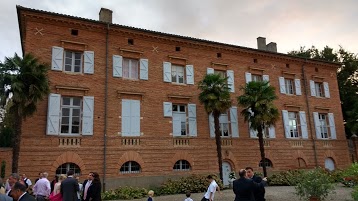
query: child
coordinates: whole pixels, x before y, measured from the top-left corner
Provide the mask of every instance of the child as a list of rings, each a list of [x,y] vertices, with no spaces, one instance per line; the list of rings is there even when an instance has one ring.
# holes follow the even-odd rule
[[[190,198],[191,194],[190,191],[188,191],[186,192],[186,196],[187,198],[183,201],[192,201],[194,200]]]
[[[154,196],[154,192],[155,191],[151,190],[148,192],[148,196],[149,196],[147,200],[148,201],[153,201],[153,198],[152,197]]]

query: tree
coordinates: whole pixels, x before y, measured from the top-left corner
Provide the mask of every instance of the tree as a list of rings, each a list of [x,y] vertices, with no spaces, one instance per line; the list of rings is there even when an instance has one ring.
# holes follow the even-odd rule
[[[37,103],[49,94],[49,86],[47,74],[49,67],[48,65],[39,63],[38,59],[30,54],[27,54],[22,58],[15,54],[13,58],[6,57],[4,63],[0,62],[0,103],[3,107],[7,105],[9,110],[7,111],[13,116],[14,120],[13,125],[14,131],[13,142],[12,140],[13,149],[12,172],[18,172],[18,164],[22,130],[22,121],[34,114],[37,108]]]
[[[247,84],[241,89],[244,91],[243,95],[238,97],[238,104],[245,109],[240,112],[244,117],[245,122],[249,122],[250,128],[254,130],[257,130],[261,157],[264,176],[267,177],[267,172],[265,162],[265,155],[263,139],[263,130],[269,126],[273,126],[278,119],[279,115],[278,109],[274,106],[273,101],[278,98],[275,94],[275,88],[269,85],[268,81],[252,81]]]
[[[209,115],[213,115],[215,128],[215,136],[217,151],[218,163],[219,165],[220,179],[223,180],[222,161],[221,138],[221,134],[219,120],[220,115],[225,112],[231,107],[231,103],[230,94],[226,78],[222,78],[219,74],[207,74],[203,80],[199,82],[199,89],[202,91],[199,95],[199,100],[201,104],[203,104],[206,111]]]

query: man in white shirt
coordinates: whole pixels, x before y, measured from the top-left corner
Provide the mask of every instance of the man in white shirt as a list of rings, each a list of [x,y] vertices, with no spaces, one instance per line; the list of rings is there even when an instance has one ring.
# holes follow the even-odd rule
[[[206,179],[210,182],[210,184],[208,188],[206,194],[205,192],[204,196],[201,201],[212,201],[214,200],[214,196],[218,185],[217,184],[216,182],[211,175],[208,175]]]
[[[32,184],[31,180],[27,178],[26,174],[22,174],[21,178],[24,182],[27,187],[27,191],[28,191]]]
[[[48,175],[48,173],[46,172],[43,173],[43,178],[39,179],[35,184],[33,188],[33,191],[36,196],[36,200],[39,201],[45,201],[49,196],[51,192],[51,188],[49,180],[47,179]]]
[[[88,200],[87,195],[88,189],[92,183],[93,178],[94,180],[93,176],[93,172],[90,172],[88,176],[88,179],[84,181],[83,186],[83,201],[87,201]]]

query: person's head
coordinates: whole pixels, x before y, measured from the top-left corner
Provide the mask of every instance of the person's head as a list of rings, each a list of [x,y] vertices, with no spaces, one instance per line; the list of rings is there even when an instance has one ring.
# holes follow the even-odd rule
[[[10,174],[10,175],[8,179],[9,185],[12,186],[17,182],[21,179],[20,178],[18,174],[17,173],[14,173]]]
[[[94,179],[94,175],[93,172],[90,172],[87,178],[89,180],[93,180]]]
[[[22,174],[21,177],[21,179],[23,179],[27,178],[26,175],[27,174]]]
[[[14,200],[18,200],[21,195],[26,192],[27,188],[24,184],[22,184],[19,182],[15,182],[11,189],[11,196],[12,196]]]
[[[189,191],[186,192],[186,197],[190,198],[189,197],[191,196],[191,192]]]
[[[73,176],[74,175],[74,171],[73,170],[69,170],[67,173],[67,176]]]
[[[78,183],[80,183],[80,178],[78,176],[75,178]]]
[[[55,174],[53,181],[54,179],[57,183],[59,178],[57,175],[56,175]]]
[[[92,174],[93,176],[93,180],[92,180],[94,183],[98,182],[96,183],[100,183],[100,181],[99,174],[97,172],[93,172]]]
[[[254,176],[254,172],[252,167],[246,167],[245,170],[246,170],[246,174],[248,178],[252,178]]]
[[[39,174],[38,174],[40,179],[43,178],[43,172],[39,172]]]
[[[206,178],[207,181],[212,182],[213,180],[213,176],[212,175],[208,175]]]
[[[48,177],[48,173],[47,172],[43,172],[42,174],[42,178],[47,178]]]
[[[149,197],[153,197],[154,195],[154,191],[153,190],[149,190],[148,195]]]
[[[241,169],[239,172],[240,179],[241,178],[247,177],[246,176],[246,170],[245,169]]]
[[[60,182],[66,179],[67,178],[66,175],[62,174],[58,177],[58,181]]]

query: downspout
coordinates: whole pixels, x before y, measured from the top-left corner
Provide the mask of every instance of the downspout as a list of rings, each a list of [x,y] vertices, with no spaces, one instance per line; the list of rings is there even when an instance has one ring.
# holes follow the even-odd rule
[[[105,88],[104,115],[104,133],[103,138],[104,142],[103,161],[103,192],[105,192],[106,188],[106,160],[107,142],[107,115],[108,97],[108,56],[108,47],[109,29],[109,23],[107,23],[106,40],[106,67],[105,84]]]
[[[310,129],[311,138],[313,143],[314,157],[315,162],[315,166],[318,167],[317,151],[316,144],[316,138],[314,134],[313,133],[314,129],[312,127],[311,119],[311,115],[309,102],[308,93],[309,95],[308,88],[307,80],[305,72],[305,63],[307,63],[307,59],[305,59],[304,63],[302,65],[302,70],[303,80],[305,91],[305,96],[307,109],[308,115],[308,122]]]

